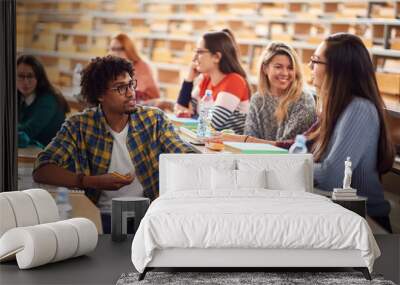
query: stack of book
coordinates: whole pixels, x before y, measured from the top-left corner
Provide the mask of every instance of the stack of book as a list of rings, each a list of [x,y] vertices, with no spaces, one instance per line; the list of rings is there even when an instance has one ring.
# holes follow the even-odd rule
[[[352,188],[344,189],[340,188],[336,188],[333,190],[332,197],[333,199],[340,200],[351,200],[357,198],[357,190]]]
[[[179,128],[179,134],[181,137],[182,138],[188,142],[195,145],[204,145],[204,143],[197,135],[197,126],[182,126],[180,127]]]

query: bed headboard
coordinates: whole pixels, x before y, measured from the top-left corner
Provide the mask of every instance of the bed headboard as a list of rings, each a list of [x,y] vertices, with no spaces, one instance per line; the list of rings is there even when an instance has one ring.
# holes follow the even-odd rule
[[[159,164],[159,190],[161,195],[167,192],[172,179],[178,179],[181,177],[190,175],[192,170],[201,168],[203,171],[207,171],[214,167],[229,169],[239,169],[252,170],[256,171],[260,169],[271,169],[278,174],[278,179],[289,179],[289,177],[300,177],[304,186],[304,191],[309,192],[313,192],[313,159],[311,154],[259,154],[255,155],[243,154],[228,154],[219,153],[215,154],[161,154]],[[181,173],[176,174],[177,169],[180,169]],[[296,183],[295,180],[290,182]]]

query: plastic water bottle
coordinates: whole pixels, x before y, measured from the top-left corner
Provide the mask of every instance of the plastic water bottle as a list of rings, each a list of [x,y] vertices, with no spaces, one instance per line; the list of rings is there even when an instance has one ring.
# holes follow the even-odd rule
[[[72,207],[69,200],[69,191],[67,188],[63,187],[59,187],[57,190],[56,203],[58,208],[60,219],[61,220],[63,220],[71,218],[72,214]]]
[[[201,99],[199,109],[199,121],[197,129],[197,136],[200,137],[206,137],[210,136],[211,132],[211,109],[213,105],[212,90],[207,89],[205,92],[205,96]]]
[[[303,154],[307,153],[306,138],[304,135],[297,135],[295,139],[295,141],[289,149],[289,153],[294,154]]]
[[[73,71],[72,85],[73,87],[73,94],[80,94],[80,88],[81,76],[82,68],[83,70],[82,64],[78,63],[77,63]]]

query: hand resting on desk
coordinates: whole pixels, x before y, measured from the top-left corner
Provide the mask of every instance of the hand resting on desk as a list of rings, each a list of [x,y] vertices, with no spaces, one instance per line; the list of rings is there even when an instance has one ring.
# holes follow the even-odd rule
[[[87,189],[87,188],[103,190],[117,190],[126,185],[130,185],[135,177],[131,174],[127,175],[123,178],[121,177],[117,177],[110,173],[100,175],[84,176],[80,179],[80,175],[63,168],[55,164],[47,164],[33,171],[33,177],[35,182],[72,188]]]
[[[177,117],[187,118],[191,118],[193,116],[194,112],[190,104],[189,107],[186,107],[179,104],[175,104],[174,108],[174,112]]]

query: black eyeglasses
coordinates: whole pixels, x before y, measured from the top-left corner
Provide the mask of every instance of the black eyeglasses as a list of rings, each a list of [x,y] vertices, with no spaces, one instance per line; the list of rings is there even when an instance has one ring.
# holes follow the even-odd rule
[[[22,74],[17,74],[17,80],[21,81],[26,80],[31,81],[37,78],[35,76],[34,74],[24,74],[20,73]]]
[[[326,65],[328,63],[319,60],[318,57],[317,57],[314,55],[310,57],[310,64],[314,65],[315,64],[322,64]]]
[[[120,96],[126,96],[128,89],[132,91],[136,91],[135,90],[137,86],[137,81],[136,79],[132,79],[128,84],[120,85],[119,86],[112,88],[108,88],[111,90],[116,91],[118,92]]]

